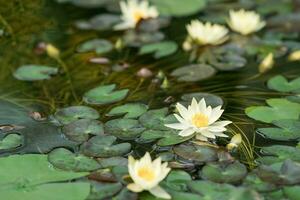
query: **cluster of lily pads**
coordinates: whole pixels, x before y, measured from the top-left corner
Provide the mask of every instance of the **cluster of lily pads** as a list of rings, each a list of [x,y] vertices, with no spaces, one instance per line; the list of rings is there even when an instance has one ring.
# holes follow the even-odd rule
[[[183,95],[176,107],[181,116],[172,114],[173,106],[154,108],[144,103],[130,102],[123,103],[130,94],[130,90],[113,84],[100,84],[83,93],[82,97],[75,105],[58,109],[49,116],[43,116],[38,109],[24,106],[15,100],[0,100],[0,154],[7,157],[0,157],[0,194],[4,199],[15,200],[21,197],[32,200],[44,198],[49,200],[84,199],[94,200],[103,199],[158,199],[162,198],[183,199],[210,199],[235,200],[244,199],[295,200],[299,197],[300,171],[299,143],[300,116],[300,78],[289,80],[281,74],[268,80],[267,87],[284,97],[267,99],[267,106],[256,105],[246,108],[245,113],[258,124],[257,133],[269,141],[290,142],[262,147],[255,161],[255,168],[242,160],[241,145],[242,136],[238,134],[229,139],[219,137],[232,136],[233,132],[225,128],[229,121],[217,121],[223,112],[220,106],[225,106],[222,97],[206,93],[192,93]],[[261,61],[259,72],[263,73],[271,69],[275,58],[283,57],[292,51],[289,60],[299,60],[300,43],[290,40],[297,37],[293,33],[284,33],[275,29],[283,26],[287,15],[280,9],[284,7],[288,14],[292,9],[279,1],[271,8],[261,2],[248,1],[240,2],[239,6],[251,11],[257,5],[258,11],[266,21],[266,26],[270,25],[274,27],[255,35],[233,30],[242,34],[231,33],[230,38],[216,43],[207,43],[200,41],[201,37],[208,40],[209,34],[193,39],[191,32],[198,32],[197,28],[187,28],[188,36],[182,41],[170,40],[163,30],[171,24],[173,18],[193,15],[202,10],[204,14],[200,18],[199,24],[213,31],[211,23],[225,24],[229,11],[226,7],[219,10],[223,5],[223,1],[185,0],[151,0],[142,4],[134,0],[122,1],[98,0],[55,0],[60,3],[70,3],[77,6],[88,8],[100,7],[108,12],[85,20],[79,20],[75,24],[78,29],[102,31],[114,30],[110,39],[94,38],[80,42],[75,49],[78,54],[93,52],[93,57],[89,61],[107,63],[110,59],[102,57],[115,52],[122,52],[127,48],[133,48],[142,59],[145,54],[152,54],[153,59],[162,59],[175,54],[182,45],[188,58],[187,65],[172,70],[170,75],[176,77],[178,81],[195,82],[211,77],[219,71],[238,70],[254,60]],[[26,81],[39,81],[49,79],[60,72],[59,68],[33,64],[20,66],[13,74],[16,79]],[[60,57],[60,51],[48,43],[44,49],[50,57],[55,59],[69,79],[70,89],[72,89],[70,73]],[[136,8],[146,12],[130,15]],[[257,31],[265,25],[261,21],[253,32]],[[300,16],[292,13],[287,16],[292,19]],[[112,106],[107,112],[103,112],[108,105]],[[215,16],[211,16],[215,11],[220,12]],[[121,10],[122,14],[115,14]]]

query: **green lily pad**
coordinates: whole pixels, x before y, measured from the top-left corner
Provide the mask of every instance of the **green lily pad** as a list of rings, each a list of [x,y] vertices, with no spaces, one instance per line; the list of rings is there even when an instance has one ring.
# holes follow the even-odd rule
[[[199,180],[195,181],[192,181],[188,183],[188,188],[193,192],[199,194],[205,198],[202,199],[212,199],[210,200],[217,199],[223,199],[225,200],[232,191],[235,190],[235,187],[231,185],[227,184],[220,184],[209,181],[202,181],[204,180],[198,181]]]
[[[58,68],[51,67],[39,65],[24,65],[20,67],[19,67],[13,74],[16,79],[26,81],[34,81],[45,80],[50,79],[52,75],[54,75],[58,73]]]
[[[156,6],[160,14],[166,16],[185,16],[194,14],[201,10],[205,8],[206,4],[206,0],[187,0],[183,1],[179,0],[166,0],[162,1],[158,0],[150,0],[151,3],[155,6]]]
[[[81,148],[82,151],[85,155],[93,157],[99,157],[106,158],[116,156],[121,156],[126,154],[130,152],[131,148],[131,144],[129,143],[120,143],[116,144],[116,142],[117,138],[113,136],[96,136],[94,137],[93,137],[82,145]]]
[[[166,179],[162,182],[162,186],[163,185],[167,188],[176,191],[187,191],[187,183],[191,181],[192,181],[192,179],[190,175],[186,172],[182,170],[172,170],[168,175]]]
[[[123,187],[121,183],[106,183],[94,182],[92,183],[91,192],[89,196],[88,196],[87,200],[92,200],[107,199],[111,199],[111,197],[118,193]]]
[[[94,109],[90,107],[86,106],[70,106],[72,107],[68,107],[58,110],[54,115],[55,119],[57,119],[60,123],[64,124],[68,124],[74,121],[81,119],[98,119],[100,116],[98,112]]]
[[[248,116],[256,120],[262,121],[263,122],[270,123],[276,120],[287,119],[297,119],[299,118],[300,110],[300,104],[288,101],[289,100],[277,98],[275,99],[270,99],[266,100],[267,104],[271,107],[265,106],[253,106],[246,108],[245,113],[246,111],[247,117]]]
[[[120,191],[122,192],[120,192],[115,196],[114,197],[115,200],[130,200],[128,199],[137,200],[138,198],[138,194],[130,191],[126,188],[124,188]]]
[[[203,64],[191,64],[193,65],[189,65],[178,68],[173,71],[172,71],[171,75],[177,77],[178,81],[194,82],[197,81],[203,80],[212,77],[214,74],[215,76],[216,71],[214,68],[209,65]]]
[[[289,82],[285,77],[281,75],[277,75],[269,80],[267,84],[268,86],[268,88],[281,92],[296,92],[300,91],[300,77],[293,80]]]
[[[48,154],[48,158],[49,162],[57,168],[60,169],[68,171],[76,171],[80,172],[91,171],[98,169],[101,167],[99,163],[95,160],[91,158],[87,157],[83,155],[76,155],[67,149],[63,148],[59,148],[52,151]]]
[[[128,140],[132,140],[138,137],[145,129],[139,122],[138,120],[132,119],[113,119],[115,120],[111,120],[105,123],[105,132],[115,136],[119,138],[119,139]]]
[[[157,43],[165,38],[165,35],[161,32],[158,31],[154,32],[139,32],[131,30],[127,31],[126,31],[124,36],[123,37],[124,43],[126,46],[133,47],[139,47],[145,44]]]
[[[139,54],[142,55],[150,53],[154,53],[154,58],[158,59],[172,54],[175,53],[178,47],[178,46],[175,42],[171,41],[162,41],[164,42],[160,42],[148,44],[142,46],[139,51]]]
[[[178,144],[186,141],[195,136],[193,135],[186,137],[179,136],[177,131],[173,130],[169,129],[171,130],[146,130],[143,132],[137,142],[144,143],[152,142],[158,139],[157,145],[162,146],[168,146]]]
[[[113,49],[113,45],[110,41],[103,39],[92,39],[85,42],[84,42],[77,47],[77,52],[81,53],[95,51],[97,55],[98,54],[101,54],[106,53],[112,50]]]
[[[91,135],[104,135],[104,130],[102,122],[98,121],[99,120],[84,119],[80,119],[64,126],[63,129],[62,128],[64,134],[70,139],[77,142],[82,142],[86,141],[89,137]]]
[[[300,187],[299,185],[297,186],[292,186],[284,187],[283,190],[284,195],[290,200],[298,200],[300,195]]]
[[[270,192],[276,190],[277,186],[274,184],[267,182],[266,182],[262,180],[254,173],[249,173],[243,182],[243,186],[246,186],[251,188],[256,191],[261,192]]]
[[[148,106],[144,104],[138,103],[130,103],[115,107],[106,114],[108,116],[113,116],[124,115],[124,118],[136,118],[140,116],[145,113],[148,109]]]
[[[162,109],[158,109],[150,110],[143,114],[139,119],[140,123],[145,127],[152,130],[171,130],[164,125],[166,124],[172,123],[176,122],[176,117],[175,119],[174,115],[167,115],[168,113],[168,108],[160,108]]]
[[[260,162],[264,164],[269,165],[275,163],[281,162],[287,159],[290,159],[294,161],[300,162],[300,149],[291,146],[279,145],[271,145],[273,146],[263,147],[261,148],[261,152],[264,156],[257,159]]]
[[[224,104],[223,99],[220,97],[216,95],[208,93],[198,92],[194,92],[196,93],[191,93],[185,94],[180,98],[183,100],[182,104],[186,106],[190,105],[191,102],[194,97],[198,102],[203,98],[205,99],[206,105],[209,105],[213,107],[216,107]]]
[[[75,24],[77,28],[85,30],[95,30],[99,31],[108,30],[112,28],[115,25],[120,22],[120,17],[119,15],[111,14],[100,14],[93,17],[87,21],[83,20],[77,21],[76,24]]]
[[[181,144],[179,145],[174,147],[173,149],[175,154],[185,161],[190,162],[197,164],[202,164],[206,162],[211,162],[217,160],[217,149],[214,148],[209,146],[202,146],[194,144]]]
[[[275,184],[286,185],[290,185],[299,184],[300,182],[300,163],[288,159],[281,163],[281,162],[270,165],[261,165],[257,168],[255,170],[256,174],[264,181],[269,182]]]
[[[0,130],[0,138],[1,140],[6,136],[12,133],[18,133],[22,138],[22,145],[15,148],[9,149],[0,149],[0,153],[3,157],[3,155],[31,153],[46,153],[57,147],[67,147],[71,149],[75,147],[76,143],[69,140],[64,136],[59,127],[58,127],[53,124],[47,119],[40,121],[36,120],[32,117],[30,113],[37,112],[37,109],[22,105],[23,104],[10,99],[8,100],[0,100],[0,125],[4,125],[10,128],[6,131],[5,128]]]
[[[21,146],[23,142],[23,137],[21,135],[12,133],[7,135],[0,141],[0,150],[5,149],[11,149]]]
[[[99,86],[90,90],[84,94],[83,99],[86,103],[91,104],[101,105],[105,104],[114,103],[122,100],[126,97],[129,90],[128,89],[124,89],[115,91],[114,90],[116,86],[115,84],[113,84],[109,85]]]
[[[288,141],[299,140],[300,138],[300,131],[299,133],[300,127],[300,121],[298,120],[277,120],[279,121],[274,121],[273,124],[280,128],[259,128],[258,131],[263,137],[270,139],[282,141]]]
[[[127,166],[128,164],[128,162],[126,158],[121,157],[117,156],[119,157],[102,158],[99,158],[98,161],[102,167],[103,168],[110,168],[116,166]]]
[[[70,199],[83,200],[88,196],[90,188],[90,184],[86,183],[82,183],[62,182],[65,181],[69,181],[87,175],[87,173],[69,172],[56,169],[48,162],[47,155],[29,154],[24,155],[16,155],[0,158],[0,166],[1,164],[0,174],[1,178],[0,183],[0,188],[1,198],[9,200],[40,200],[42,196],[45,200],[51,200],[55,199],[60,200]]]
[[[201,173],[200,171],[201,176],[203,179],[207,179],[214,182],[223,183],[236,183],[242,180],[247,174],[247,170],[246,166],[237,161],[235,161],[235,162],[227,164],[213,163],[206,164],[202,169]]]

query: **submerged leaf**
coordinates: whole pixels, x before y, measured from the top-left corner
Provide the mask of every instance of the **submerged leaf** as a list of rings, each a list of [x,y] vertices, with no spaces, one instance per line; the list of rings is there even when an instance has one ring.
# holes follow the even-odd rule
[[[51,75],[54,75],[58,73],[58,68],[51,67],[39,65],[26,65],[19,67],[13,74],[16,79],[26,81],[33,81],[46,80],[51,78]]]

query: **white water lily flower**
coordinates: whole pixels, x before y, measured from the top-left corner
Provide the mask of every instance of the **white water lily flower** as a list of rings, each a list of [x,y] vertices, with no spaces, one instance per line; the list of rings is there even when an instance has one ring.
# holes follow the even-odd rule
[[[236,148],[241,144],[242,140],[241,134],[237,134],[235,135],[231,138],[230,143],[228,143],[226,147],[228,150],[232,150],[232,149]]]
[[[238,11],[233,11],[232,9],[229,13],[229,19],[228,24],[232,30],[233,30],[242,34],[243,35],[247,35],[251,33],[256,32],[261,29],[266,25],[265,21],[261,20],[260,15],[253,11],[247,11],[243,9],[242,9]]]
[[[154,18],[158,17],[159,14],[157,10],[154,6],[150,6],[148,1],[144,0],[143,1],[133,0],[127,0],[127,2],[123,1],[120,2],[120,6],[122,14],[122,18],[121,16],[123,22],[115,26],[116,31],[117,30],[122,30],[126,29],[135,28],[138,23],[142,20],[145,19]]]
[[[149,153],[147,152],[140,160],[136,160],[131,156],[129,156],[128,161],[128,165],[129,173],[131,177],[134,182],[128,185],[127,186],[128,189],[134,192],[140,192],[144,190],[148,191],[155,196],[161,198],[167,199],[171,199],[171,196],[162,188],[158,185],[167,175],[170,171],[171,169],[167,167],[167,162],[163,163],[161,162],[161,158],[159,157],[153,161],[152,161]]]
[[[196,139],[203,141],[208,141],[209,138],[214,139],[217,137],[229,137],[222,132],[228,130],[224,127],[232,122],[230,121],[217,121],[221,116],[224,110],[219,106],[212,108],[211,106],[207,106],[204,98],[198,103],[194,97],[191,104],[186,108],[178,102],[176,107],[179,112],[180,116],[176,114],[174,114],[177,119],[179,123],[170,124],[166,124],[167,127],[175,129],[180,130],[179,135],[183,137],[186,137],[196,133]]]
[[[197,20],[192,20],[191,23],[186,26],[187,32],[188,30],[189,38],[194,42],[195,42],[199,45],[218,45],[226,41],[228,38],[227,33],[228,35],[228,29],[225,27],[221,25],[215,24],[209,23],[211,22],[202,23],[201,21]],[[188,38],[187,41],[189,40]]]

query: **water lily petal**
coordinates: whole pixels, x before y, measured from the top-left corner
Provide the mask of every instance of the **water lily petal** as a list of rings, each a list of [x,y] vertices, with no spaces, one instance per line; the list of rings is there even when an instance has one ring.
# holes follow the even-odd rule
[[[155,196],[160,198],[167,199],[171,199],[170,193],[169,195],[164,189],[159,186],[157,186],[149,190],[150,193]]]
[[[187,128],[189,127],[184,124],[180,123],[174,123],[172,124],[165,124],[165,126],[170,128],[178,130],[182,130]]]
[[[188,129],[183,130],[179,132],[179,135],[183,137],[186,137],[191,135],[196,131],[192,128],[188,128]]]
[[[127,187],[129,190],[137,193],[143,191],[143,188],[140,186],[134,183],[131,183],[127,185]]]

